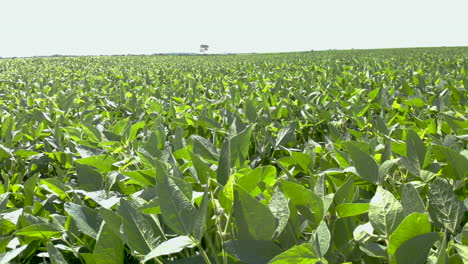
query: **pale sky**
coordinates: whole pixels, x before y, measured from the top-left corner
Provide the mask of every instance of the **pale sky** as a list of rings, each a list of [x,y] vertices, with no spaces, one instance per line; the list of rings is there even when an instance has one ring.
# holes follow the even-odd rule
[[[333,49],[438,46],[468,46],[468,0],[289,0],[285,1],[269,0],[164,0],[17,0],[0,0],[0,57],[46,55],[58,54],[73,55],[147,54],[167,52],[198,52],[200,44],[209,44],[209,53],[242,52],[276,52]]]

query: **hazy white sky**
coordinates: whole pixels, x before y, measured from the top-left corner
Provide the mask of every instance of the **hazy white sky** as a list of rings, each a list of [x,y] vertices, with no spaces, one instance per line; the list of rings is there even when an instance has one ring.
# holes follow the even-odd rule
[[[282,1],[272,0],[151,0],[0,0],[0,57],[62,54],[75,55],[124,54],[147,54],[163,52],[198,52],[200,44],[210,44],[210,52],[269,52],[329,49],[368,48],[431,46],[468,46],[468,0],[287,0]]]

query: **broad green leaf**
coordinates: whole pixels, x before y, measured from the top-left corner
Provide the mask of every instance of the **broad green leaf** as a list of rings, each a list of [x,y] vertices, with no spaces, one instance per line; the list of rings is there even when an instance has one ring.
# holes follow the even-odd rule
[[[215,161],[219,160],[219,154],[217,148],[210,142],[206,139],[197,135],[192,135],[191,140],[192,138],[193,146],[193,153],[196,154],[200,154],[202,157],[206,159]]]
[[[215,173],[210,167],[208,164],[207,164],[201,159],[196,155],[190,152],[190,156],[194,167],[197,173],[198,179],[202,184],[207,184],[210,178],[214,177]]]
[[[313,251],[313,246],[307,243],[301,245],[297,245],[278,255],[271,260],[268,264],[306,264],[321,263],[319,258]]]
[[[253,123],[257,120],[257,111],[254,104],[253,104],[251,100],[247,100],[246,102],[246,106],[245,111],[247,117],[250,122]]]
[[[106,223],[102,223],[97,235],[96,244],[94,247],[93,253],[94,259],[96,264],[112,264],[124,263],[124,244],[120,237],[115,234],[115,230],[112,230],[112,225]]]
[[[461,234],[462,242],[463,245],[467,245],[468,247],[468,221],[463,227]]]
[[[5,252],[7,247],[12,239],[13,239],[13,236],[2,236],[4,237],[0,238],[0,252]],[[0,234],[2,233],[1,231]]]
[[[403,209],[405,216],[407,216],[413,213],[420,213],[422,214],[426,212],[425,206],[418,192],[414,186],[410,183],[407,183],[401,186],[401,201]]]
[[[5,192],[7,193],[0,194],[0,212],[4,210],[5,209],[8,202],[9,196],[10,196],[10,192]]]
[[[224,209],[225,209],[227,213],[230,213],[233,205],[234,197],[234,190],[235,176],[236,175],[232,174],[229,179],[228,181],[219,194],[218,197],[219,202]]]
[[[142,263],[144,263],[151,259],[156,258],[163,255],[169,255],[175,253],[177,253],[188,247],[192,247],[194,246],[194,242],[187,236],[179,236],[174,238],[173,238],[163,242],[160,244],[149,253],[143,258]]]
[[[383,245],[373,242],[369,242],[371,243],[367,243],[363,246],[359,246],[359,249],[369,256],[376,258],[380,258],[383,259],[388,260],[387,247]]]
[[[348,177],[348,178],[339,188],[336,192],[333,198],[334,200],[337,204],[346,203],[352,203],[353,201],[355,184],[354,186],[354,176],[352,175]]]
[[[373,158],[368,154],[360,149],[352,143],[349,142],[345,145],[348,152],[359,175],[362,179],[374,184],[376,184],[380,182],[379,175],[379,168],[377,164]]]
[[[277,238],[283,231],[287,224],[289,219],[290,213],[288,205],[288,201],[284,195],[277,186],[274,190],[271,200],[269,201],[269,205],[268,205],[271,212],[276,219],[278,224],[277,225],[275,232],[274,238]]]
[[[161,234],[155,222],[151,216],[142,213],[135,209],[133,204],[122,198],[116,212],[122,217],[122,227],[124,238],[126,243],[131,249],[136,251],[141,254],[147,254],[159,244],[162,239]]]
[[[42,185],[45,185],[47,190],[52,192],[54,193],[62,199],[62,200],[66,198],[67,196],[66,192],[67,190],[66,186],[63,183],[60,179],[56,178],[46,178],[48,179],[44,179],[40,180],[40,186],[43,187]]]
[[[311,220],[315,227],[322,221],[324,214],[324,205],[322,199],[311,191],[303,186],[298,184],[283,180],[281,180],[282,185],[285,196],[291,199],[295,206],[302,206],[308,210],[312,210],[313,214],[310,215]]]
[[[347,217],[354,216],[366,213],[369,211],[369,204],[365,203],[342,203],[344,204],[339,204],[336,208],[337,213],[339,217],[344,218],[342,217]]]
[[[76,164],[77,179],[78,179],[79,188],[84,190],[87,191],[97,191],[101,189],[103,184],[103,179],[102,174],[88,165]]]
[[[292,152],[291,155],[295,161],[305,173],[309,173],[313,171],[313,166],[314,162],[312,156],[308,154],[299,152]]]
[[[38,181],[39,175],[37,174],[27,180],[24,184],[24,191],[23,189],[24,195],[24,206],[32,206],[33,204],[33,200],[35,192],[34,191]],[[1,203],[1,197],[0,200],[0,212],[2,208]]]
[[[429,204],[428,205],[428,210],[432,220],[440,227],[444,227],[448,230],[453,234],[457,233],[457,229],[460,225],[465,209],[462,201],[460,201],[453,191],[451,185],[444,180],[440,178],[436,178],[436,180],[431,184],[428,195]]]
[[[404,218],[403,209],[399,201],[394,198],[393,194],[379,186],[373,198],[371,199],[369,207],[369,218],[370,222],[375,229],[379,232],[388,237],[397,227]]]
[[[407,132],[406,145],[406,153],[408,158],[414,161],[418,162],[420,168],[423,168],[426,152],[426,148],[423,141],[422,141],[417,133],[412,130],[408,130]]]
[[[395,159],[391,160],[387,160],[382,163],[379,168],[379,178],[382,180],[384,180],[387,175],[394,165],[395,165],[401,160],[399,159]]]
[[[68,264],[61,252],[50,242],[48,242],[47,245],[47,252],[48,250],[50,260],[52,264]]]
[[[13,155],[12,151],[4,146],[5,145],[0,144],[0,160],[4,159],[11,158]]]
[[[404,242],[396,251],[393,258],[391,259],[391,263],[404,264],[425,263],[428,257],[429,252],[434,243],[440,238],[440,233],[426,233],[412,238]]]
[[[130,142],[136,139],[138,131],[141,129],[143,129],[145,126],[145,122],[143,121],[140,122],[136,123],[128,127],[127,125],[127,128],[124,133],[124,136],[126,140]]]
[[[91,166],[97,169],[98,169],[99,172],[104,173],[110,172],[112,169],[112,164],[116,162],[114,158],[112,156],[108,155],[101,155],[97,156],[93,156],[76,160],[76,163]]]
[[[393,255],[398,248],[406,241],[414,237],[427,233],[431,232],[431,225],[428,218],[427,214],[416,213],[412,213],[405,218],[390,236],[389,239],[388,251],[389,255]]]
[[[317,256],[321,257],[321,258],[325,256],[328,251],[329,247],[330,247],[331,235],[326,223],[322,221],[317,228],[313,233],[308,243],[312,245]]]
[[[277,221],[268,207],[257,200],[241,187],[237,186],[234,191],[235,195],[233,210],[234,222],[238,231],[238,238],[240,239],[271,240],[275,233],[277,225]]]
[[[29,245],[25,245],[20,247],[19,247],[5,253],[0,254],[0,264],[8,264],[12,263],[11,261],[24,251],[27,247]]]
[[[222,145],[220,156],[220,158],[218,162],[217,175],[217,182],[223,186],[227,183],[228,179],[229,180],[231,168],[231,162],[230,160],[231,156],[230,143],[229,136],[228,138],[227,136]]]
[[[208,208],[209,198],[209,194],[206,190],[203,196],[202,201],[198,209],[194,220],[193,229],[193,235],[194,239],[200,242],[203,236],[205,230],[207,226]]]
[[[158,147],[159,141],[158,137],[156,133],[152,132],[149,137],[144,146],[142,147],[154,158],[159,158],[162,156],[162,152],[161,151]]]
[[[274,257],[282,252],[281,248],[274,242],[270,240],[229,240],[224,243],[223,248],[226,252],[233,256],[240,261],[244,263],[266,264]]]
[[[286,145],[291,142],[294,141],[295,141],[295,132],[297,125],[297,121],[292,121],[284,128],[279,131],[276,139],[275,146],[276,147],[280,146],[281,145]]]
[[[249,149],[251,141],[250,142],[252,132],[255,125],[250,125],[250,126],[246,128],[241,132],[234,136],[230,139],[230,163],[231,167],[235,167],[236,165],[241,166],[244,162],[248,154]]]
[[[433,145],[432,150],[433,148],[434,154],[438,161],[445,161],[452,167],[455,174],[455,178],[460,180],[464,180],[468,175],[468,158],[464,156],[456,151],[450,148],[438,145]]]
[[[114,235],[122,240],[124,239],[122,234],[120,231],[122,224],[122,219],[118,214],[111,210],[102,207],[98,209],[100,215],[104,221],[106,225],[109,225],[110,227],[109,229],[114,232]]]
[[[42,223],[40,224],[36,224],[30,225],[15,232],[14,234],[28,237],[44,239],[49,239],[53,237],[60,236],[62,232],[65,232],[59,226],[54,224],[48,223]]]
[[[148,170],[143,170],[125,171],[121,171],[119,172],[126,176],[139,183],[141,186],[146,187],[155,186],[156,182],[155,177],[155,172],[152,168]]]
[[[459,254],[463,261],[463,263],[467,263],[468,261],[468,246],[460,244],[454,244],[454,246],[456,249],[458,254]]]
[[[85,132],[87,136],[89,141],[96,143],[100,143],[102,140],[101,134],[99,130],[94,126],[91,124],[85,123],[81,123],[81,126]]]
[[[263,175],[262,176],[263,168],[261,167],[257,167],[257,168],[244,175],[241,176],[237,179],[236,184],[243,187],[246,191],[250,193],[251,192],[256,188],[261,180]]]
[[[188,199],[181,190],[167,174],[162,164],[159,163],[156,175],[157,186],[156,186],[162,214],[166,224],[175,232],[180,235],[188,235],[192,233],[194,225],[193,219],[197,216],[197,210]]]
[[[66,203],[64,207],[65,211],[70,215],[75,222],[79,230],[85,234],[95,239],[96,239],[102,220],[101,216],[99,215],[97,211],[91,208],[84,206],[72,203]]]

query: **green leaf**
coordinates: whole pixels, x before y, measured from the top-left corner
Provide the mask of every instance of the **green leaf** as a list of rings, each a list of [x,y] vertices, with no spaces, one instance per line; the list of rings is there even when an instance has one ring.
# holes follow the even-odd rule
[[[268,264],[308,264],[319,263],[319,259],[313,251],[313,246],[307,243],[301,245],[297,245],[278,255],[271,260]]]
[[[45,239],[49,239],[53,237],[60,236],[63,231],[59,226],[54,224],[48,223],[42,223],[40,224],[36,224],[30,225],[26,227],[15,232],[14,234],[19,235],[35,238]]]
[[[322,221],[324,214],[324,205],[322,199],[311,191],[303,186],[298,184],[283,180],[281,180],[282,185],[285,196],[291,199],[295,206],[301,206],[305,210],[312,210],[313,214],[308,217],[311,222],[312,222],[314,227],[318,226],[318,224]]]
[[[91,208],[84,206],[72,203],[65,203],[64,209],[72,218],[75,222],[79,230],[83,233],[95,239],[96,239],[102,220],[101,216],[99,215],[97,211]]]
[[[47,245],[47,250],[49,254],[49,259],[50,257],[51,264],[68,264],[64,257],[58,249],[50,242],[48,242]]]
[[[397,227],[404,218],[403,209],[400,203],[395,198],[393,194],[379,186],[375,194],[370,202],[369,209],[369,218],[370,222],[375,229],[384,235],[388,237]]]
[[[246,263],[265,264],[269,261],[274,257],[282,252],[281,248],[274,242],[270,240],[229,240],[224,243],[223,248],[226,252],[233,256],[240,261]]]
[[[291,142],[294,141],[295,141],[295,132],[297,125],[297,121],[291,121],[286,127],[282,129],[278,132],[275,144],[275,147],[277,147],[281,145],[286,145]]]
[[[0,144],[0,160],[10,158],[13,156],[12,151],[4,146],[5,145]]]
[[[427,214],[416,213],[412,213],[405,218],[390,236],[389,241],[388,251],[389,255],[393,255],[400,246],[406,241],[414,237],[427,233],[431,232],[431,225],[428,218]]]
[[[331,236],[331,235],[326,223],[323,220],[313,233],[309,241],[310,244],[313,245],[314,251],[318,257],[324,257],[326,254],[330,246]]]
[[[439,161],[446,161],[453,170],[455,174],[455,178],[460,180],[464,180],[468,175],[468,158],[459,153],[453,149],[438,145],[433,145],[433,149],[435,157]]]
[[[27,180],[24,184],[24,191],[23,189],[24,195],[24,206],[32,206],[33,204],[33,200],[35,193],[34,191],[38,181],[39,176],[38,173]],[[0,200],[0,212],[2,208],[1,207],[1,197]]]
[[[157,134],[155,132],[151,132],[151,133],[148,139],[143,147],[153,158],[159,158],[162,156],[162,152],[161,151],[158,147],[159,141]]]
[[[138,183],[143,187],[148,187],[155,186],[156,182],[155,177],[155,173],[154,169],[147,169],[149,170],[144,170],[124,171],[120,171],[123,175],[127,176]]]
[[[354,186],[354,176],[350,175],[346,181],[339,188],[336,192],[333,198],[333,199],[337,204],[346,203],[352,203],[353,201],[355,184]]]
[[[120,238],[122,240],[124,239],[122,234],[120,231],[122,224],[122,219],[118,214],[111,210],[102,207],[98,209],[99,213],[106,224],[110,226],[109,230],[113,231],[115,236]]]
[[[197,210],[196,216],[194,220],[193,232],[193,236],[197,241],[201,243],[201,240],[203,236],[206,226],[208,212],[209,194],[207,191],[205,191],[200,206]]]
[[[143,258],[142,263],[144,263],[151,259],[159,257],[159,256],[168,255],[179,252],[186,248],[195,246],[193,241],[187,236],[180,236],[173,238],[163,242],[159,245]]]
[[[440,233],[426,233],[412,238],[404,242],[396,251],[393,258],[391,259],[391,263],[406,264],[425,263],[428,257],[429,252],[434,243],[440,238]]]
[[[156,223],[152,217],[144,214],[135,209],[134,205],[122,198],[116,212],[122,217],[122,227],[124,238],[126,243],[131,249],[136,251],[141,254],[147,254],[159,244],[161,240],[161,233],[158,228]]]
[[[222,145],[220,156],[220,158],[218,162],[217,175],[217,179],[218,183],[224,186],[227,182],[230,176],[231,170],[231,164],[230,157],[231,159],[230,141],[228,137],[227,136]]]
[[[345,145],[347,150],[359,175],[362,179],[374,184],[376,184],[380,182],[379,175],[379,168],[377,164],[373,158],[367,153],[358,148],[355,144],[349,142]]]
[[[121,238],[115,234],[115,230],[111,230],[113,229],[112,225],[106,223],[102,223],[97,235],[96,244],[94,247],[93,253],[94,259],[96,264],[107,264],[105,263],[113,264],[111,263],[117,264],[124,263],[124,246],[123,242]]]
[[[336,208],[337,213],[339,217],[344,218],[342,217],[347,217],[354,216],[366,213],[369,211],[369,204],[365,203],[342,203],[344,204],[339,204]]]
[[[407,132],[406,145],[406,149],[407,157],[412,160],[417,162],[418,163],[420,168],[423,168],[426,152],[426,148],[423,141],[422,141],[417,133],[412,130],[408,130]]]
[[[162,163],[158,163],[158,166],[156,176],[157,185],[156,186],[162,214],[166,224],[175,232],[180,235],[188,235],[192,233],[194,226],[193,220],[197,214],[197,210],[188,199],[181,190],[167,174]]]
[[[462,241],[463,245],[467,245],[468,247],[468,221],[463,227],[461,234]]]
[[[292,152],[291,155],[295,161],[305,173],[309,173],[313,171],[313,166],[314,162],[312,156],[308,154],[299,152]]]
[[[5,209],[9,199],[10,193],[11,192],[5,192],[7,193],[0,194],[0,212],[4,210]]]
[[[431,184],[428,195],[429,205],[428,210],[432,220],[440,227],[444,227],[448,230],[453,234],[456,234],[456,230],[459,226],[463,217],[464,211],[464,206],[463,202],[459,200],[453,191],[451,185],[444,180],[440,178],[436,178],[436,180]]]
[[[395,165],[401,160],[399,159],[395,159],[391,160],[387,160],[383,162],[379,168],[379,178],[381,181],[384,180],[387,175],[394,165]]]
[[[90,166],[88,165],[76,164],[75,166],[76,168],[77,176],[79,187],[79,188],[84,190],[87,191],[97,191],[101,189],[103,184],[103,178],[101,174]]]
[[[250,145],[250,140],[253,128],[256,126],[254,125],[250,125],[250,126],[246,128],[241,132],[236,135],[230,139],[230,163],[231,167],[235,167],[236,165],[241,166],[244,162],[248,154],[249,149]]]
[[[257,111],[254,104],[253,104],[251,100],[247,100],[246,103],[246,107],[245,112],[248,119],[251,123],[254,123],[257,119]]]
[[[456,249],[458,254],[459,254],[463,261],[463,263],[467,263],[468,261],[468,246],[460,244],[454,244],[454,246]]]
[[[97,156],[93,156],[76,160],[76,163],[91,166],[97,169],[99,172],[104,173],[110,172],[112,169],[112,164],[116,162],[114,158],[112,156],[108,155],[99,155]]]
[[[275,232],[274,238],[277,238],[283,231],[287,224],[289,219],[290,213],[288,205],[288,200],[280,190],[277,186],[274,190],[273,194],[268,206],[271,212],[276,219],[278,224],[277,225]]]
[[[210,160],[217,161],[219,158],[219,156],[217,148],[210,142],[206,139],[197,135],[192,135],[191,140],[192,138],[193,146],[193,153],[195,154],[199,154],[204,158]]]
[[[412,213],[420,213],[422,214],[426,212],[425,206],[418,192],[414,186],[411,183],[407,183],[401,186],[401,201],[403,209],[405,216],[407,216],[411,214]]]
[[[13,259],[15,258],[25,250],[28,246],[29,245],[25,245],[2,254],[0,254],[0,264],[10,264]]]
[[[241,187],[237,185],[235,189],[235,196],[233,208],[233,215],[235,219],[234,221],[238,230],[238,238],[241,239],[268,240],[272,239],[277,227],[276,220],[269,208],[265,205],[259,202]]]
[[[198,179],[202,184],[207,184],[210,178],[212,178],[215,174],[208,164],[207,164],[201,159],[196,155],[191,152],[190,151],[190,156],[192,160],[193,165],[197,173]]]

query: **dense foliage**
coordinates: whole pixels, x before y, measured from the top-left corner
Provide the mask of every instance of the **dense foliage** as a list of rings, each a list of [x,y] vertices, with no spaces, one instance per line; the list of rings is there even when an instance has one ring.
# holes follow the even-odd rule
[[[0,59],[0,263],[237,263],[468,263],[468,185],[468,121],[468,48],[429,48],[425,49],[365,50],[256,55],[175,57],[167,56]]]

